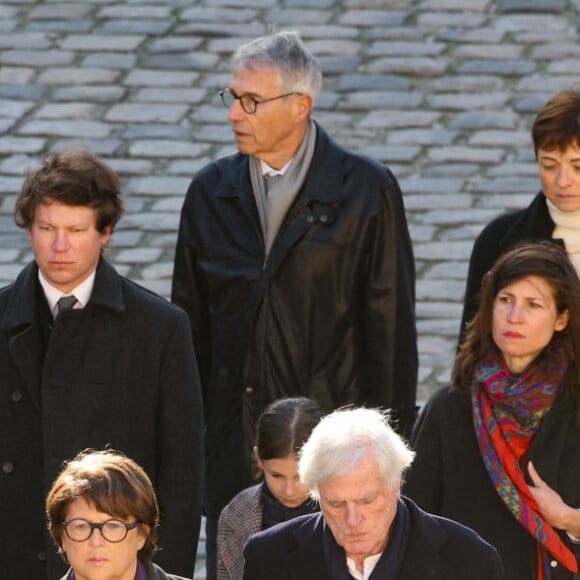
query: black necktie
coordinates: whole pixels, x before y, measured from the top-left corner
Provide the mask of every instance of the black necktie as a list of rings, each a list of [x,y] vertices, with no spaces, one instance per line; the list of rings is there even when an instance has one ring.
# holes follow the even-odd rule
[[[62,296],[57,302],[57,312],[56,316],[57,316],[64,311],[68,310],[73,308],[77,301],[74,295],[68,296]]]

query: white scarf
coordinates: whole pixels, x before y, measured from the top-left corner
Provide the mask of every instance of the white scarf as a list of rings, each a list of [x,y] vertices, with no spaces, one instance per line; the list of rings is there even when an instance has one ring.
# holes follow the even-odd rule
[[[546,198],[547,205],[549,213],[556,226],[551,237],[557,239],[563,239],[566,250],[580,277],[580,211],[568,212],[564,212],[560,210],[551,202]]]

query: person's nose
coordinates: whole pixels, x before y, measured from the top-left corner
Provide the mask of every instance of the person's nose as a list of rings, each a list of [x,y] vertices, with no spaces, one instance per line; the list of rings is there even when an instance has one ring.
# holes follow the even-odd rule
[[[362,519],[362,515],[360,509],[355,505],[348,506],[347,504],[346,509],[346,523],[349,528],[355,528],[361,523]]]
[[[520,322],[522,318],[523,310],[523,305],[516,301],[514,301],[507,312],[507,318],[509,322],[514,323]]]
[[[69,247],[68,236],[66,232],[56,230],[54,236],[53,242],[53,246],[54,250],[58,252],[62,252],[67,251]]]
[[[284,493],[286,497],[291,498],[295,495],[296,482],[293,482],[295,481],[290,479],[285,481],[284,488]]]
[[[246,114],[242,107],[239,99],[235,99],[230,107],[228,114],[228,122],[233,123],[242,120]]]
[[[100,530],[98,528],[94,528],[91,535],[88,540],[91,546],[99,546],[104,544],[104,539],[102,535]]]
[[[563,166],[558,169],[556,184],[557,182],[558,187],[563,188],[568,187],[571,183],[571,178],[569,169]]]

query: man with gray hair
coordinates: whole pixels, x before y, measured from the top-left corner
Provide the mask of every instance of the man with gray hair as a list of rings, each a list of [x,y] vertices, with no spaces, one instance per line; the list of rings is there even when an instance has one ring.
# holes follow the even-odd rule
[[[310,116],[322,84],[320,66],[295,32],[278,32],[241,46],[233,56],[233,80],[220,94],[231,123],[238,153],[218,159],[200,170],[191,183],[182,208],[173,277],[172,300],[186,311],[190,318],[205,402],[207,479],[205,503],[209,580],[213,578],[215,531],[220,511],[238,491],[254,483],[253,450],[256,420],[268,404],[277,399],[297,395],[314,398],[326,412],[347,404],[392,408],[401,432],[409,435],[415,418],[417,355],[414,307],[414,261],[400,189],[393,173],[377,162],[343,150]]]
[[[321,512],[297,518],[254,535],[248,541],[244,550],[245,563],[244,580],[290,579],[313,580],[381,579],[394,580],[501,580],[503,576],[502,566],[496,550],[471,530],[453,521],[427,514],[400,493],[403,474],[415,455],[390,426],[387,416],[378,410],[357,408],[336,411],[320,421],[301,450],[299,466],[300,479],[309,487],[312,497],[320,502]]]

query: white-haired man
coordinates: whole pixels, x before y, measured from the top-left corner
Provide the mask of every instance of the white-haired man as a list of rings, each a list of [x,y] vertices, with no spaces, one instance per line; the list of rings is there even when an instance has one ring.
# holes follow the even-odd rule
[[[503,578],[503,569],[496,550],[470,529],[450,520],[427,514],[400,493],[403,473],[413,460],[414,454],[390,426],[387,417],[378,410],[359,408],[336,411],[321,420],[302,449],[299,467],[300,478],[309,487],[312,496],[320,502],[321,512],[292,520],[250,537],[244,551],[245,560],[244,578],[248,580],[300,578],[304,580],[390,579],[405,580],[499,580]]]

